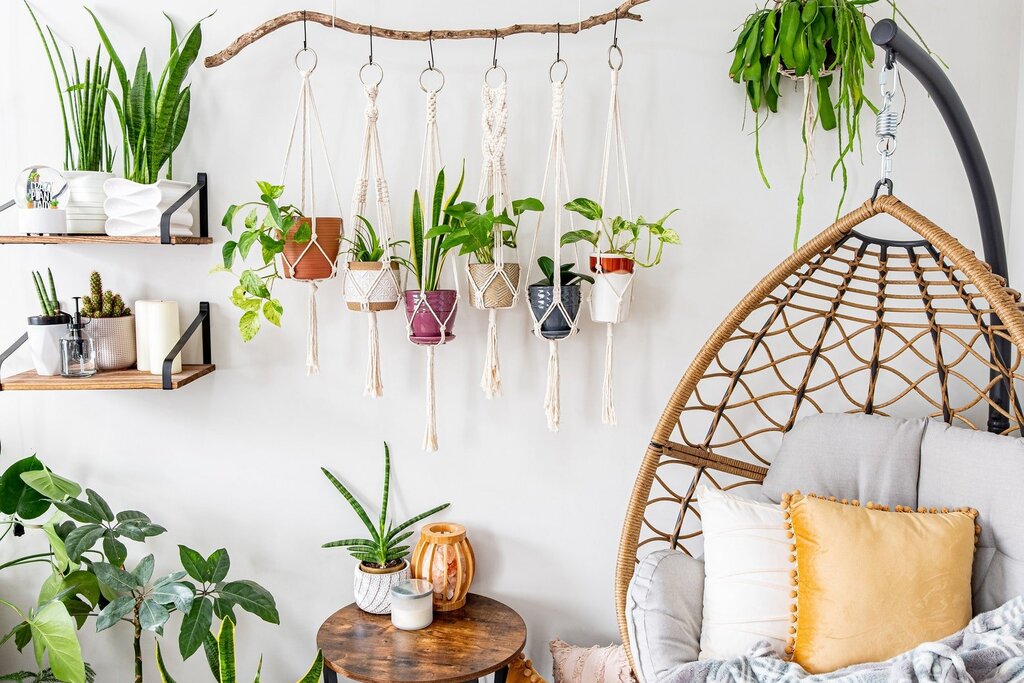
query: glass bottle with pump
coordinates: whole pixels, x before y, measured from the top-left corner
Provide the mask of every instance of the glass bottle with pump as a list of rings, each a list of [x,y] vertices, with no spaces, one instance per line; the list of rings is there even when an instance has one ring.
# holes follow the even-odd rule
[[[80,297],[74,297],[75,303],[75,314],[68,326],[68,332],[61,340],[62,376],[70,378],[80,378],[91,377],[97,373],[96,357],[94,343],[85,330],[80,309]]]

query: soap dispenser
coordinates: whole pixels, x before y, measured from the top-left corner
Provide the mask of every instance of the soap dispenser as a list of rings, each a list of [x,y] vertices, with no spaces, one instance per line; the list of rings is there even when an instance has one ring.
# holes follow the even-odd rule
[[[97,373],[96,357],[94,342],[86,333],[80,310],[80,297],[74,297],[75,305],[75,314],[68,326],[68,332],[61,340],[62,376],[70,378],[80,378],[91,377]]]

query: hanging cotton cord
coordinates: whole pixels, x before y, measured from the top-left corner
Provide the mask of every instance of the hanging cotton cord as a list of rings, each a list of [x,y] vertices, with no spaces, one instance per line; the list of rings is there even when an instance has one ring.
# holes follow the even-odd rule
[[[422,446],[423,451],[434,452],[438,450],[438,438],[436,424],[436,403],[435,388],[436,384],[435,373],[435,346],[431,345],[427,347],[426,407],[427,421]]]
[[[548,344],[549,348],[547,371],[547,379],[544,406],[549,430],[558,431],[560,423],[560,373],[558,343],[554,340],[549,340]]]

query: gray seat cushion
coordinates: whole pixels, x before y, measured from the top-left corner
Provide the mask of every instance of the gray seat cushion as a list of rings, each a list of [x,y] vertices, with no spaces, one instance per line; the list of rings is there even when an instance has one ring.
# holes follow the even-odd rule
[[[929,508],[969,506],[979,510],[978,522],[981,529],[973,571],[973,606],[976,613],[991,610],[1024,592],[1024,466],[1024,440],[965,428],[951,427],[943,422],[929,421],[922,445],[919,491],[919,505]]]
[[[631,652],[637,668],[636,673],[642,683],[654,683],[670,675],[681,666],[698,660],[703,605],[704,563],[679,551],[670,549],[653,552],[645,557],[637,566],[627,592],[625,613]]]
[[[764,494],[777,504],[784,493],[798,490],[807,493],[895,505],[917,506],[917,491],[921,443],[927,419],[905,419],[859,414],[826,414],[804,417],[787,433],[763,483]]]

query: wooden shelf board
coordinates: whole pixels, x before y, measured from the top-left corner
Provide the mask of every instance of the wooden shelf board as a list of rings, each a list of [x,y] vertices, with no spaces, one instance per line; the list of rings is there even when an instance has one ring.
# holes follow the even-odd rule
[[[3,379],[0,383],[0,391],[90,390],[162,390],[162,377],[133,369],[98,373],[91,378],[72,378],[39,376],[35,371],[28,371]],[[178,389],[214,371],[217,367],[211,363],[197,365],[183,365],[182,372],[172,375],[172,389]]]
[[[161,244],[160,236],[148,237],[121,237],[98,234],[70,234],[66,235],[0,235],[0,244]],[[194,245],[213,244],[212,237],[182,236],[171,236],[171,245]]]

